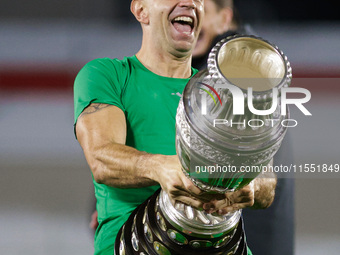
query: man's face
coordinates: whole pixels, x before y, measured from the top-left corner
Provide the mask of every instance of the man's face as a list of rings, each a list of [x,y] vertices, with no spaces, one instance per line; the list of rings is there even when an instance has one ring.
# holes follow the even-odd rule
[[[204,0],[204,6],[205,14],[203,22],[201,31],[195,48],[193,52],[193,57],[198,57],[206,54],[216,36],[220,35],[227,31],[226,27],[230,24],[225,23],[228,22],[228,18],[225,16],[229,14],[223,10],[219,10],[217,6],[213,0]],[[231,21],[231,16],[230,19]]]
[[[201,23],[204,13],[203,0],[146,0],[148,9],[149,21],[148,28],[151,32],[152,38],[158,43],[160,47],[176,56],[184,56],[191,53],[196,42],[201,27]]]

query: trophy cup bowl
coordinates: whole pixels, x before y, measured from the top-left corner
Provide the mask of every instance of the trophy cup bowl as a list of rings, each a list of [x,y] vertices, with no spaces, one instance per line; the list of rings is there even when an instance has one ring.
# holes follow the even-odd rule
[[[211,50],[208,60],[208,67],[191,78],[185,88],[177,110],[176,121],[176,149],[185,175],[198,187],[205,192],[214,193],[232,192],[245,186],[260,174],[262,170],[270,161],[279,148],[287,128],[280,123],[289,118],[289,114],[281,116],[279,89],[289,86],[292,78],[290,65],[285,55],[274,45],[258,37],[238,35],[223,39]],[[209,214],[181,203],[172,204],[166,192],[159,190],[133,212],[118,234],[115,245],[115,255],[136,254],[141,255],[152,254],[156,255],[225,254],[247,254],[246,242],[240,210],[225,215]],[[256,167],[257,171],[241,171],[248,166]],[[237,107],[243,114],[233,114]],[[250,98],[253,109],[248,105]]]

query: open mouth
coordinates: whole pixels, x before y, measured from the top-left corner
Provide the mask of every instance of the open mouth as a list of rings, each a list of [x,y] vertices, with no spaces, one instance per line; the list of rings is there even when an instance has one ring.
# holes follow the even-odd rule
[[[186,16],[179,16],[175,18],[171,21],[171,22],[176,30],[181,33],[183,33],[189,35],[192,33],[194,26],[194,22],[193,18]]]

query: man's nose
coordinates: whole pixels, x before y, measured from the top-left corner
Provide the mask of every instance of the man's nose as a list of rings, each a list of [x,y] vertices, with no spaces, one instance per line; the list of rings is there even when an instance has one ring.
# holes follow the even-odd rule
[[[196,1],[194,0],[180,0],[179,6],[184,7],[191,8],[195,9],[196,7]]]

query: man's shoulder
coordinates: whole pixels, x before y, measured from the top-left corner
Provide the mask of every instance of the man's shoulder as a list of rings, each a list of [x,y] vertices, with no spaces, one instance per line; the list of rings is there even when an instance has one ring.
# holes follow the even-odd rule
[[[120,68],[129,66],[129,63],[132,61],[133,57],[124,57],[123,59],[104,57],[106,58],[97,58],[90,61],[85,65],[85,67],[104,68]]]
[[[125,57],[122,59],[104,57],[106,58],[97,58],[92,60],[85,64],[81,70],[79,71],[78,76],[83,77],[102,78],[110,80],[114,79],[114,80],[118,79],[118,80],[122,79],[124,80],[131,75],[131,67],[133,64],[134,56],[130,57]]]

